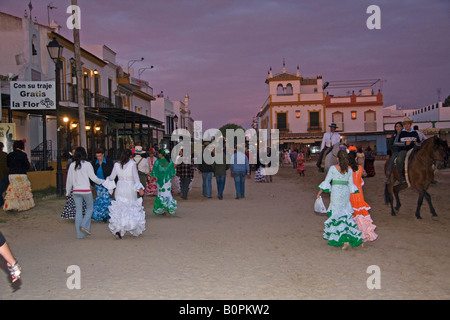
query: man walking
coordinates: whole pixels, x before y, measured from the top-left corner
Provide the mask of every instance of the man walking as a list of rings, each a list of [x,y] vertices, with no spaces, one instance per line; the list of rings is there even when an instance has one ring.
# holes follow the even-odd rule
[[[235,148],[235,154],[231,157],[230,166],[231,176],[234,177],[236,193],[236,199],[243,198],[245,197],[245,177],[250,178],[250,170],[249,161],[246,155]]]

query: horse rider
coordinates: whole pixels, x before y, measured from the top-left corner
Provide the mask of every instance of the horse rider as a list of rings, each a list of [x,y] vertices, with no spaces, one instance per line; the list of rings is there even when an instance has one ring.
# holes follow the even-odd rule
[[[398,139],[402,145],[399,148],[399,152],[397,156],[397,168],[399,172],[400,176],[399,184],[406,184],[405,171],[405,160],[407,152],[416,146],[420,146],[421,141],[419,136],[417,132],[412,129],[412,125],[413,121],[409,118],[405,118],[403,121],[403,125],[404,127],[400,133]]]
[[[322,166],[322,160],[324,156],[325,155],[326,155],[331,151],[333,146],[340,143],[340,134],[336,132],[337,126],[334,122],[329,125],[330,130],[324,134],[321,146],[321,151],[319,155],[319,158],[316,164],[319,169],[319,171],[324,172],[324,168]]]

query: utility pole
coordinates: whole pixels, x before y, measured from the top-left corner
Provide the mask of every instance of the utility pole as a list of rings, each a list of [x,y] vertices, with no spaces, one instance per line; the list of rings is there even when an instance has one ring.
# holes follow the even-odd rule
[[[81,60],[80,37],[79,28],[73,28],[74,47],[75,63],[76,69],[78,106],[79,119],[79,123],[80,145],[82,147],[87,148],[86,137],[85,122],[85,118],[84,101],[82,83],[82,69]],[[71,0],[71,5],[77,6],[77,0]]]

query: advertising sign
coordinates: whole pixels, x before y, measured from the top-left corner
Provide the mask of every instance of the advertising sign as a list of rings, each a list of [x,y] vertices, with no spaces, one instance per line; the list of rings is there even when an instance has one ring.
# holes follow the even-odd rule
[[[43,110],[56,109],[56,100],[55,81],[12,81],[10,84],[11,110]]]
[[[3,142],[4,146],[3,152],[9,153],[13,151],[13,148],[12,148],[14,140],[16,139],[16,132],[15,123],[0,123],[0,141]]]

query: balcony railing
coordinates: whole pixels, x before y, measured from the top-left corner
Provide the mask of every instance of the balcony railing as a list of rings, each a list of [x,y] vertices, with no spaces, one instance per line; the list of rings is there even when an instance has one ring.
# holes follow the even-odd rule
[[[96,108],[109,108],[114,107],[113,103],[110,101],[112,100],[107,97],[103,96],[97,93],[95,93],[94,96],[94,104]]]
[[[115,105],[110,98],[101,95],[97,93],[92,93],[87,89],[83,89],[83,102],[85,106],[89,107],[93,106],[97,108],[108,108],[115,107]],[[78,103],[77,86],[70,83],[66,84],[67,88],[67,97],[63,96],[62,100],[71,102]]]
[[[321,122],[312,122],[314,123],[308,122],[308,128],[307,126],[308,131],[322,131],[323,125]]]
[[[365,131],[377,131],[377,122],[365,122],[364,125]]]
[[[289,130],[289,125],[288,123],[282,124],[277,124],[279,123],[275,124],[275,128],[279,130],[281,132],[288,132]]]

